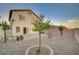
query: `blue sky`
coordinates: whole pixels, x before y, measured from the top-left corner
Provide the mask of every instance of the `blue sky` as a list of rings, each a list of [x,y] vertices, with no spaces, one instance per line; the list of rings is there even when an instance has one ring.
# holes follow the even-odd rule
[[[0,20],[8,20],[9,14],[9,10],[12,9],[32,9],[37,15],[41,14],[45,16],[47,20],[48,19],[55,21],[57,23],[63,24],[64,23],[70,22],[74,22],[74,20],[78,22],[79,20],[79,4],[73,4],[69,3],[71,4],[66,3],[64,4],[65,3],[61,4],[57,4],[51,3],[53,4],[49,4],[43,3],[45,4],[38,3],[40,4],[36,3],[38,4],[26,4],[28,3],[25,4],[21,3],[23,4],[19,3],[20,4],[0,4],[0,16],[3,18],[0,18]]]

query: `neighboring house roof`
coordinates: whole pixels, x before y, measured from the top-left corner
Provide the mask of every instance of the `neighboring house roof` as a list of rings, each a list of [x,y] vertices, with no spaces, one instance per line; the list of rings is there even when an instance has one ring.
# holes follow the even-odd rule
[[[10,21],[12,14],[12,12],[17,11],[31,11],[36,17],[40,19],[31,9],[13,9],[15,10],[10,10],[9,17],[9,21]]]

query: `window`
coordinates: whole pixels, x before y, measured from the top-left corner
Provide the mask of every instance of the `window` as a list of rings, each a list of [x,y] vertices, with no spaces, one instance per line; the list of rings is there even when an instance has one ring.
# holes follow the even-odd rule
[[[20,32],[20,27],[16,27],[16,33]]]
[[[25,34],[29,33],[29,28],[25,27],[23,27],[23,34]]]
[[[23,30],[23,34],[26,34],[26,27],[24,27]]]
[[[23,15],[19,15],[19,20],[25,20],[25,16]]]

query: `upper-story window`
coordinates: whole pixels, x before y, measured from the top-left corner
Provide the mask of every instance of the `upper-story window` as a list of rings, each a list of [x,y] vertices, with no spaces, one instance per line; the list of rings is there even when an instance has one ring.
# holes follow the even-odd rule
[[[19,15],[19,20],[25,20],[25,16],[23,15]]]

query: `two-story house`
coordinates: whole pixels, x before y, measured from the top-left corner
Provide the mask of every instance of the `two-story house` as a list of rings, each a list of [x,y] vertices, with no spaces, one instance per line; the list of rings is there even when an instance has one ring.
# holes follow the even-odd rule
[[[23,35],[35,33],[35,32],[32,31],[33,26],[32,21],[35,20],[39,19],[39,17],[31,10],[30,9],[26,10],[22,9],[24,10],[19,9],[17,10],[10,10],[9,19],[10,25],[10,29],[13,37],[14,36],[19,35]]]

